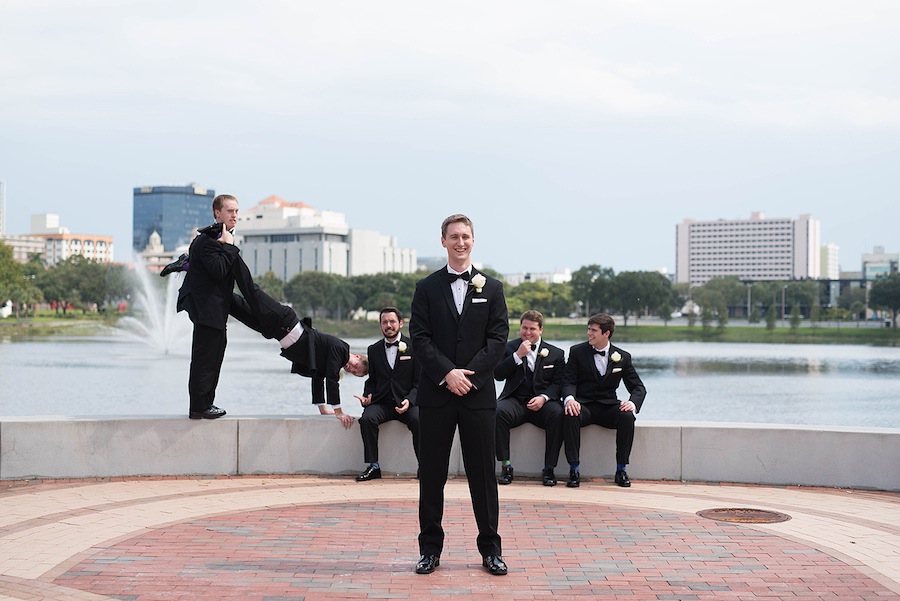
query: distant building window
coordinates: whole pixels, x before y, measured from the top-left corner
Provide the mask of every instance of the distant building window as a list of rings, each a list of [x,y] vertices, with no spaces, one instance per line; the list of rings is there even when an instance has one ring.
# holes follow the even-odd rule
[[[297,241],[297,236],[294,234],[279,234],[270,236],[270,241],[274,243],[286,243],[293,242]]]

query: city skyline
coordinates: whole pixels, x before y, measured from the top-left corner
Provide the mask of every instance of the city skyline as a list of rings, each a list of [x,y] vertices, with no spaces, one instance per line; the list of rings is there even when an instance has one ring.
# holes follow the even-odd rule
[[[675,270],[675,228],[684,220],[741,219],[756,211],[778,219],[809,213],[821,222],[821,243],[838,245],[842,270],[858,270],[862,255],[881,245],[891,253],[900,250],[894,222],[900,149],[900,83],[889,68],[899,49],[900,6],[878,0],[781,3],[767,0],[752,3],[574,2],[560,8],[536,2],[459,3],[450,8],[398,1],[370,7],[340,1],[320,6],[200,1],[191,12],[175,1],[128,4],[10,1],[0,24],[0,75],[5,83],[0,95],[0,179],[6,182],[5,233],[27,234],[30,214],[57,213],[72,232],[114,236],[117,261],[130,261],[131,190],[138,186],[194,183],[238,196],[244,209],[271,195],[346,214],[349,224],[388,233],[422,257],[441,255],[439,224],[449,213],[464,212],[476,222],[473,258],[502,272],[550,271],[596,263],[619,270]]]

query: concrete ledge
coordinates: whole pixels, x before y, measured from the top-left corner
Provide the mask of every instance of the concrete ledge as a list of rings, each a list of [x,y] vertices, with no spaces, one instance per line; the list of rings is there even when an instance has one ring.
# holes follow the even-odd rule
[[[0,423],[0,479],[115,477],[153,475],[356,474],[364,468],[361,439],[357,425],[347,432],[333,417],[239,417],[194,421],[179,416],[85,419],[43,418],[4,418]],[[633,479],[705,481],[900,490],[900,429],[835,428],[750,424],[639,422],[629,472]],[[413,475],[417,467],[409,431],[400,422],[390,422],[380,427],[380,462],[385,473]],[[585,477],[611,478],[614,468],[615,432],[590,426],[582,431],[581,471]],[[543,466],[544,431],[528,424],[512,431],[511,452],[517,475],[538,476]],[[463,474],[458,438],[451,454],[451,474]],[[569,471],[561,452],[557,476]]]

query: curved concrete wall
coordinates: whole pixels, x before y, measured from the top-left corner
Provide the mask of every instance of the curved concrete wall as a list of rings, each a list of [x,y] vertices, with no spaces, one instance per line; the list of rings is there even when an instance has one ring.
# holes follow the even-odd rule
[[[346,432],[334,417],[228,417],[213,421],[168,417],[75,418],[4,418],[0,423],[0,479],[114,477],[152,475],[354,474],[365,468],[358,425]],[[900,490],[900,429],[846,428],[842,429],[754,424],[652,422],[639,424],[628,474],[634,479],[704,481]],[[396,421],[381,426],[379,459],[385,473],[414,475],[417,466],[408,429]],[[611,478],[614,468],[615,432],[590,426],[582,431],[582,475]],[[543,466],[544,431],[527,424],[512,431],[511,452],[517,475],[538,476]],[[457,439],[451,457],[451,474],[464,473]],[[568,473],[565,457],[561,454],[557,475]]]

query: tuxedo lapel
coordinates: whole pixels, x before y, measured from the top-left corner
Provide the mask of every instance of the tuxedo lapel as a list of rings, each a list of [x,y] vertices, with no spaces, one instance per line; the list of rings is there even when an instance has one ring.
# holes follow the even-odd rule
[[[457,310],[451,287],[451,283],[449,277],[449,273],[445,267],[442,271],[441,281],[442,283],[442,292],[450,310],[450,314],[454,317],[455,321],[459,323],[461,313]]]
[[[615,349],[611,344],[607,350],[606,361],[606,369],[605,374],[598,379],[602,383],[609,377],[612,372],[612,363],[611,356],[615,350]]]
[[[460,320],[465,315],[471,304],[474,291],[474,287],[468,282],[466,290],[464,297],[462,310],[460,313]],[[470,280],[478,273],[473,266],[470,270]]]
[[[538,374],[542,372],[543,366],[543,358],[540,354],[541,346],[539,345],[535,350],[536,357],[535,358],[535,363],[534,370],[532,376],[532,382],[536,385],[538,381]]]

